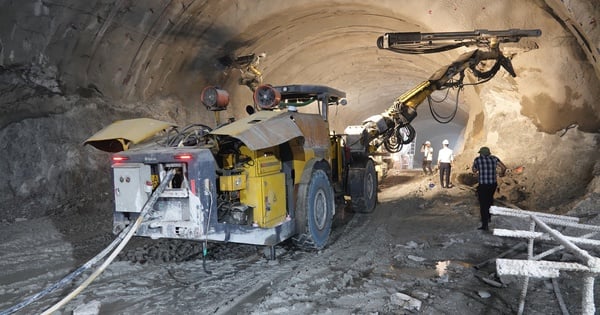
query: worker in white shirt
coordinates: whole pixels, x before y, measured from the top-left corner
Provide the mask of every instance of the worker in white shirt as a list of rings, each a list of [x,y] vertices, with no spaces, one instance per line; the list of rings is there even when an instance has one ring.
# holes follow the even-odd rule
[[[432,175],[433,173],[431,166],[432,165],[434,149],[431,145],[430,141],[425,141],[422,146],[420,150],[423,154],[423,161],[422,165],[423,173],[426,175]]]
[[[450,183],[451,167],[453,160],[453,150],[448,148],[449,142],[446,138],[442,143],[443,147],[438,154],[438,167],[440,174],[440,183],[443,188],[450,188],[452,187]]]

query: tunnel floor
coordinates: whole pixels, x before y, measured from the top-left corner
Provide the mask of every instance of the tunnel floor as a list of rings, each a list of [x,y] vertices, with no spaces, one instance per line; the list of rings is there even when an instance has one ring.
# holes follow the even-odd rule
[[[428,188],[429,178],[419,172],[394,169],[381,185],[379,204],[373,214],[354,214],[339,210],[329,247],[319,252],[298,251],[286,243],[276,247],[277,261],[268,261],[263,247],[231,244],[210,244],[204,267],[201,258],[201,245],[193,242],[134,238],[117,258],[98,279],[66,305],[64,311],[88,311],[92,314],[174,313],[183,314],[323,314],[363,314],[368,313],[393,314],[417,312],[425,314],[499,314],[516,313],[522,284],[516,279],[500,279],[495,275],[495,263],[481,264],[516,245],[520,240],[504,239],[476,229],[479,225],[478,203],[472,190],[460,185],[450,189]],[[75,203],[40,219],[25,220],[3,225],[0,232],[3,241],[0,246],[0,309],[6,309],[55,282],[86,261],[112,241],[110,211],[92,211],[93,206]],[[550,280],[531,279],[525,308],[527,314],[560,314]],[[575,275],[566,275],[560,279],[561,291],[571,313],[579,313],[581,305],[580,283]],[[22,314],[42,312],[57,302],[83,280],[78,278],[74,282],[23,309]],[[519,222],[504,217],[494,217],[491,228],[518,228]],[[412,304],[401,305],[398,293],[413,297]],[[501,282],[501,287],[489,285],[483,278]],[[525,250],[513,254],[511,258],[524,258]]]

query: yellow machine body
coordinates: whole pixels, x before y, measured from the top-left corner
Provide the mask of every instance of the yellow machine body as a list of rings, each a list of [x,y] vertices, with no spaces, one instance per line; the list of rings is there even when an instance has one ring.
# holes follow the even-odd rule
[[[237,187],[236,182],[245,182],[245,188],[240,190],[240,202],[252,208],[252,213],[253,223],[261,227],[272,227],[278,225],[286,219],[287,213],[285,174],[281,172],[282,165],[276,154],[278,153],[275,148],[256,151],[252,151],[243,145],[240,149],[240,153],[250,159],[244,165],[244,170],[242,174],[238,175],[228,176],[225,186],[232,188]],[[233,180],[233,185],[228,184],[231,177]],[[221,186],[223,187],[223,180],[221,175]]]
[[[237,174],[235,175],[225,175],[219,177],[219,185],[221,191],[238,191],[247,188],[247,174]]]

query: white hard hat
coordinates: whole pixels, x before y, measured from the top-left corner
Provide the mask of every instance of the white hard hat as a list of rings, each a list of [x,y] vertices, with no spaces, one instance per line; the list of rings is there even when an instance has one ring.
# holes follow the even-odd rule
[[[446,139],[444,140],[443,140],[442,144],[444,145],[448,145],[449,143],[450,142]]]
[[[425,141],[425,144],[430,145],[431,144],[430,141]]]

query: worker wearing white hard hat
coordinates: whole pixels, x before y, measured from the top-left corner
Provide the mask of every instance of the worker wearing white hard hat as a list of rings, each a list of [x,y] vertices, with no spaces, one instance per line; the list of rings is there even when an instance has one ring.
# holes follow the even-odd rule
[[[443,147],[438,154],[438,168],[440,172],[440,183],[443,188],[451,188],[452,186],[450,182],[451,168],[453,160],[453,151],[448,147],[449,143],[448,139],[444,139],[442,143]]]
[[[431,166],[432,165],[433,155],[433,151],[434,151],[431,145],[430,141],[425,141],[422,146],[420,152],[424,153],[423,154],[423,161],[422,166],[424,174],[425,175],[431,175],[433,174]]]

